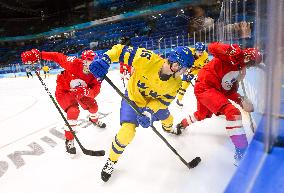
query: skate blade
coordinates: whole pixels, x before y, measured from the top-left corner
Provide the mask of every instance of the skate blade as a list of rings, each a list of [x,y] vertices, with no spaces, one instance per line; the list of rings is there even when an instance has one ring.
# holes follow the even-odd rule
[[[71,154],[67,152],[65,152],[68,158],[72,159],[76,159],[78,157],[78,153],[74,154]]]

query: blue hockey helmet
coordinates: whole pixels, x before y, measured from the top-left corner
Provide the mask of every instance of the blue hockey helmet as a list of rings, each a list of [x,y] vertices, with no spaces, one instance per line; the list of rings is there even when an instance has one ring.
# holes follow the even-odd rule
[[[174,48],[169,54],[168,59],[170,63],[174,63],[175,62],[179,63],[179,65],[183,68],[189,68],[193,65],[194,61],[194,59],[193,55],[191,51],[188,47],[182,46],[181,46]]]
[[[202,53],[205,49],[205,43],[203,42],[196,42],[195,45],[195,50],[198,51],[202,51]]]

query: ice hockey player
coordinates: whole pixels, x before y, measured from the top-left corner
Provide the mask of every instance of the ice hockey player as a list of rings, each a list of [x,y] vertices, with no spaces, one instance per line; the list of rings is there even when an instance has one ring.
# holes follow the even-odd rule
[[[44,77],[46,78],[48,74],[50,69],[49,68],[47,65],[44,65],[42,68],[42,69],[44,73]]]
[[[214,57],[208,64],[199,71],[194,90],[197,101],[197,111],[181,121],[176,127],[178,129],[183,129],[197,121],[200,121],[206,118],[210,118],[214,112],[215,115],[225,115],[226,119],[226,129],[231,140],[235,147],[235,165],[237,165],[242,158],[248,145],[246,134],[242,124],[241,112],[229,100],[233,101],[240,105],[246,112],[250,112],[254,111],[253,105],[249,99],[244,97],[237,93],[239,81],[243,79],[246,73],[246,68],[257,66],[261,61],[262,57],[259,51],[254,48],[248,48],[242,51],[237,44],[231,45],[215,42],[208,45],[208,50]]]
[[[178,47],[171,51],[168,59],[163,59],[152,51],[141,48],[135,48],[119,44],[117,44],[105,53],[101,59],[94,60],[89,67],[91,72],[98,78],[103,79],[107,73],[111,63],[116,62],[122,62],[133,67],[133,73],[129,79],[128,86],[125,96],[135,103],[140,109],[142,116],[138,115],[125,100],[121,101],[120,118],[121,128],[114,138],[111,147],[109,157],[101,173],[101,177],[104,182],[108,181],[113,171],[114,164],[116,163],[126,147],[132,140],[135,136],[136,128],[140,125],[144,128],[150,127],[154,121],[161,121],[162,127],[166,132],[179,135],[181,131],[173,129],[173,117],[170,113],[168,107],[175,97],[181,85],[181,80],[180,75],[193,65],[194,59],[192,54],[188,47]]]
[[[25,68],[27,77],[29,78],[31,76],[33,79],[33,75],[32,75],[30,67],[29,66]]]
[[[87,50],[82,53],[82,59],[74,57],[70,57],[58,52],[50,52],[40,51],[36,49],[32,49],[31,51],[27,51],[22,53],[22,59],[24,63],[35,63],[41,59],[46,60],[53,61],[57,63],[65,69],[57,77],[56,83],[57,81],[56,89],[55,93],[56,99],[60,106],[67,114],[67,119],[69,124],[73,130],[76,130],[77,122],[78,117],[80,112],[79,105],[85,110],[88,110],[90,114],[88,119],[96,125],[101,128],[105,128],[106,124],[101,122],[98,118],[98,106],[95,97],[100,93],[101,83],[90,72],[87,66],[92,62],[95,57],[95,53],[91,50]],[[66,149],[67,153],[74,155],[76,154],[76,149],[74,145],[74,137],[71,131],[65,126]]]
[[[194,60],[194,65],[183,75],[182,80],[182,85],[178,93],[176,102],[179,107],[183,107],[183,105],[182,100],[187,89],[192,82],[193,79],[197,74],[201,68],[209,62],[208,55],[209,54],[205,51],[206,47],[204,42],[196,42],[194,48],[190,48],[190,49],[193,54],[195,61]]]

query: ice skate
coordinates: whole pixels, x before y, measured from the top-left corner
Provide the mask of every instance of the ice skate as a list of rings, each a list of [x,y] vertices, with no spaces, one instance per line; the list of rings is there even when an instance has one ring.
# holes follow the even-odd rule
[[[234,164],[237,168],[239,166],[242,159],[245,153],[246,149],[247,148],[237,148],[236,146],[235,150],[234,159]]]
[[[176,127],[177,128],[171,128],[171,130],[167,130],[164,126],[162,126],[163,130],[168,133],[170,133],[176,135],[180,135],[182,133],[181,129]]]
[[[70,156],[71,158],[75,157],[76,153],[76,149],[74,145],[74,140],[68,140],[66,139],[65,143],[66,151]]]
[[[101,172],[101,179],[105,182],[107,182],[111,176],[114,169],[114,164],[115,166],[116,162],[114,162],[109,159],[108,159]]]
[[[100,121],[98,118],[94,119],[89,118],[90,123],[91,122],[96,126],[100,128],[105,128],[106,126],[106,124]]]

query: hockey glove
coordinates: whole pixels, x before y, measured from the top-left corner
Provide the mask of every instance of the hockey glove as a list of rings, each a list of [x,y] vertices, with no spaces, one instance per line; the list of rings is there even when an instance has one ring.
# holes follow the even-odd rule
[[[108,62],[106,60],[102,59],[97,59],[95,60],[90,64],[89,69],[90,71],[95,77],[101,79],[102,81],[108,72],[108,70],[110,66]]]
[[[185,74],[187,75],[183,75],[183,79],[181,80],[185,81],[190,82],[195,76],[192,74]]]
[[[244,97],[242,101],[241,102],[241,107],[242,107],[244,111],[249,112],[254,112],[254,108],[252,102],[251,103],[250,99]]]
[[[121,74],[125,74],[128,73],[126,74],[131,74],[131,69],[132,71],[131,67],[132,68],[130,65],[121,63],[120,66],[120,72]]]
[[[144,128],[147,128],[152,125],[153,121],[153,113],[154,113],[151,109],[147,108],[143,108],[142,111],[142,115],[138,115],[137,118],[137,120],[139,124],[140,125]]]
[[[31,64],[35,63],[39,61],[41,57],[41,55],[40,51],[36,49],[31,49],[33,50],[23,52],[21,55],[21,56],[23,63],[27,64]]]
[[[121,79],[124,80],[129,80],[131,73],[131,66],[130,66],[126,64],[121,63],[120,66],[120,71]]]

